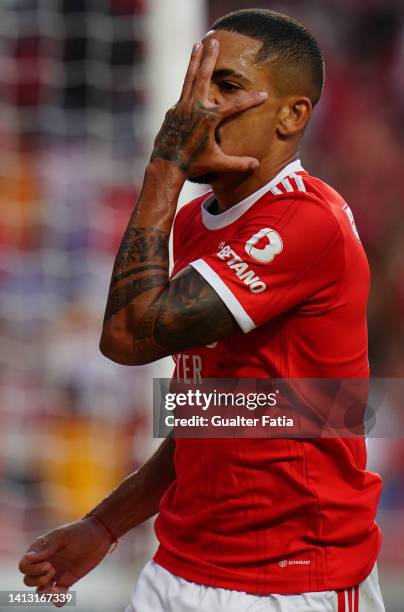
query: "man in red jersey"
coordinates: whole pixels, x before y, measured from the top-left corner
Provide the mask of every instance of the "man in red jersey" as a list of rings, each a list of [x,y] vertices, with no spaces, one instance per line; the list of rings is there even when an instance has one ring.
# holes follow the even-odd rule
[[[166,115],[146,171],[143,187],[117,255],[107,303],[100,348],[113,361],[127,365],[145,364],[171,354],[176,354],[175,378],[188,382],[211,378],[368,378],[366,309],[369,281],[368,265],[349,207],[332,188],[305,172],[298,158],[299,142],[324,85],[322,53],[309,31],[292,19],[267,10],[244,10],[222,17],[193,49],[180,100]],[[376,562],[380,546],[380,532],[374,520],[381,486],[379,476],[366,471],[366,450],[363,438],[331,438],[301,439],[166,439],[153,457],[80,521],[64,526],[36,540],[19,564],[26,584],[57,592],[65,590],[99,563],[114,540],[159,511],[155,529],[160,542],[157,553],[141,574],[127,612],[284,610],[302,612],[382,612],[384,608],[378,584]],[[169,279],[168,242],[181,189],[186,179],[212,184],[212,192],[186,205],[174,222],[174,271]]]

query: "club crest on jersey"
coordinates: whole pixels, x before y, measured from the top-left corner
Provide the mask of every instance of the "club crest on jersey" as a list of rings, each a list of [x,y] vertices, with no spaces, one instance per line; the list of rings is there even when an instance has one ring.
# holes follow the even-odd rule
[[[269,263],[283,250],[283,243],[279,234],[274,230],[270,228],[263,228],[256,233],[246,242],[245,249],[248,255],[258,261]],[[255,246],[260,242],[262,246]]]
[[[226,245],[216,254],[221,260],[226,261],[227,265],[233,270],[241,281],[248,286],[250,291],[254,293],[259,293],[266,290],[267,286],[260,278],[253,269],[249,268],[248,264],[239,257],[229,245]]]

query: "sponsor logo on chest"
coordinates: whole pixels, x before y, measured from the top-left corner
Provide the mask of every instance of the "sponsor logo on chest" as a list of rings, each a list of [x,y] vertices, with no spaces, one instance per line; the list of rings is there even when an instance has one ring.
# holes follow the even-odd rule
[[[226,261],[227,265],[234,271],[237,276],[249,289],[253,293],[259,293],[265,291],[267,287],[266,285],[255,272],[240,256],[238,256],[230,246],[224,245],[217,254],[217,255],[221,260]]]

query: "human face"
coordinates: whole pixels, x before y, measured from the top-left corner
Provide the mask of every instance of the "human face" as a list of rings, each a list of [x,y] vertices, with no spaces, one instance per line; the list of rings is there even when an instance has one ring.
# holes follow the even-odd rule
[[[222,30],[208,32],[203,39],[202,43],[206,46],[211,37],[219,41],[219,53],[211,81],[209,93],[209,100],[214,104],[220,104],[230,100],[240,94],[240,91],[265,91],[269,94],[267,100],[262,104],[227,118],[219,125],[216,131],[216,139],[225,154],[241,156],[251,156],[261,161],[270,154],[271,145],[275,137],[277,121],[277,114],[280,107],[281,100],[276,91],[268,67],[257,61],[256,56],[263,43],[253,38],[236,33]],[[190,177],[191,182],[206,183],[214,183],[219,175],[212,174],[196,177]]]

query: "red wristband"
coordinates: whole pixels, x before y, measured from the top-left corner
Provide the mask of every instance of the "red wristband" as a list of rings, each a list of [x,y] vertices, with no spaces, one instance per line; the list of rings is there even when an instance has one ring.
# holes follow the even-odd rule
[[[90,513],[85,516],[88,518],[93,518],[97,521],[102,525],[109,535],[112,541],[113,546],[111,550],[110,549],[110,553],[114,552],[117,546],[119,541],[118,539],[110,528],[100,517],[95,514],[91,513]]]

